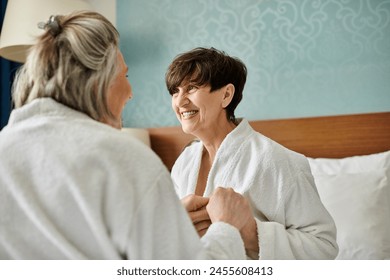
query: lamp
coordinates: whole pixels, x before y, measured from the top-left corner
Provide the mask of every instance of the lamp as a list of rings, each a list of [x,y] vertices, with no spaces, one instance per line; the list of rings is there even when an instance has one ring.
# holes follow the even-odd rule
[[[46,22],[51,15],[57,15],[66,14],[78,10],[92,10],[91,6],[88,2],[81,0],[12,0],[8,0],[7,6],[4,19],[0,37],[0,55],[6,59],[23,63],[26,59],[28,49],[33,45],[36,37],[42,34],[43,30],[38,28],[37,25],[40,22]]]

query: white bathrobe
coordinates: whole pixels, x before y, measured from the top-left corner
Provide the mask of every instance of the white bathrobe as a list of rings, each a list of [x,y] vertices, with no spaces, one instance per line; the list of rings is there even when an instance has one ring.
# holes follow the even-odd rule
[[[259,259],[332,259],[336,257],[338,250],[336,242],[336,228],[333,220],[320,200],[307,159],[302,155],[289,150],[252,129],[247,120],[243,119],[237,127],[225,138],[217,152],[207,180],[204,196],[210,196],[217,186],[230,187],[249,198],[257,224],[260,252]],[[176,161],[171,173],[178,194],[180,198],[195,192],[203,148],[203,143],[195,142],[186,148]]]
[[[222,258],[245,259],[245,252],[242,240],[237,229],[225,223],[219,223],[211,229],[206,239],[201,242],[186,212],[175,194],[169,172],[155,154],[146,146],[137,140],[118,130],[93,120],[86,115],[62,105],[49,98],[42,98],[34,101],[12,112],[9,123],[0,133],[0,259],[173,259]],[[228,247],[221,241],[227,241]]]

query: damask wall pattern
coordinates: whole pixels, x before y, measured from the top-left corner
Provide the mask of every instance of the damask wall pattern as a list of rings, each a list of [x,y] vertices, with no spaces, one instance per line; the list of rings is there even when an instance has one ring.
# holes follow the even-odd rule
[[[233,56],[239,57],[248,67],[248,77],[243,100],[237,109],[236,115],[250,119],[268,119],[390,111],[390,0],[167,0],[117,0],[117,26],[121,35],[121,48],[129,68],[129,79],[133,87],[134,97],[126,106],[123,116],[125,126],[140,127],[151,127],[178,125],[164,81],[165,72],[169,64],[177,54],[199,46],[218,48]]]

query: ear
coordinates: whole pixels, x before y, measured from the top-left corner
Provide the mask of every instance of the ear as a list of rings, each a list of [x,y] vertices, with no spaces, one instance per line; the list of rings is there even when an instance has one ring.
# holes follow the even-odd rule
[[[222,98],[222,107],[225,108],[230,104],[233,98],[235,90],[235,88],[233,84],[229,83],[229,84],[225,86],[223,90],[224,90]]]

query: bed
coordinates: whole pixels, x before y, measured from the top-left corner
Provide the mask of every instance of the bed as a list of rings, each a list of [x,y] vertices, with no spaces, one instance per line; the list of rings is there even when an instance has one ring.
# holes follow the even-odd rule
[[[337,239],[340,249],[337,259],[390,259],[390,112],[377,113],[286,119],[250,121],[254,129],[290,149],[303,154],[308,157],[321,199],[334,219],[338,230]],[[166,166],[170,170],[177,157],[188,143],[193,140],[192,136],[184,134],[179,126],[175,127],[147,128],[150,139],[150,145]]]
[[[341,158],[359,155],[367,155],[390,150],[390,112],[378,113],[305,118],[252,121],[250,123],[254,129],[258,131],[288,148],[312,158]],[[170,170],[181,151],[194,138],[190,135],[183,134],[180,126],[175,127],[149,128],[150,142],[152,148],[162,160],[169,170]]]

